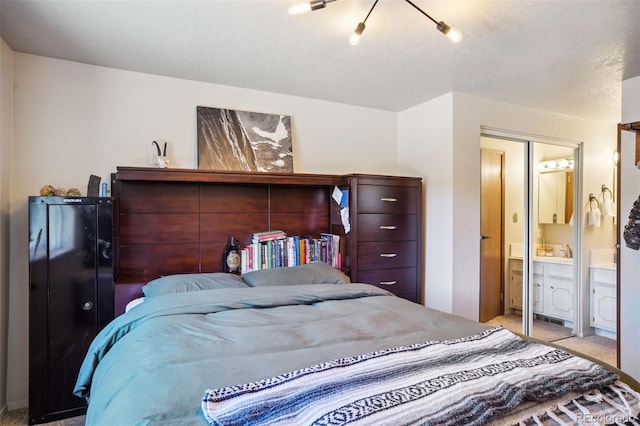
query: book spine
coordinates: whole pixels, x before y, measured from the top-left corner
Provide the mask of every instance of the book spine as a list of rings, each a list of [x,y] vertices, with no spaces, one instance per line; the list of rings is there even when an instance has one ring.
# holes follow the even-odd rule
[[[241,273],[249,272],[262,269],[298,266],[313,262],[323,262],[340,269],[342,265],[342,258],[340,250],[340,235],[328,233],[320,233],[319,238],[309,236],[301,237],[297,235],[293,236],[286,236],[283,231],[270,231],[263,233],[255,233],[254,235],[260,234],[267,240],[261,241],[253,240],[251,244],[241,250]],[[273,233],[278,232],[278,237]]]
[[[267,244],[265,243],[266,244],[261,244],[259,245],[260,249],[260,269],[267,269],[267,262],[268,258],[267,253]]]

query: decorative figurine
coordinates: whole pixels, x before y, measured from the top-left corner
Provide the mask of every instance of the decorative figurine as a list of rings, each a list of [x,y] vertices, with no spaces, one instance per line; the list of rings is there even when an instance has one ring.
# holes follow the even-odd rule
[[[44,185],[40,190],[40,195],[43,196],[53,196],[54,194],[55,188],[51,185]]]
[[[627,247],[636,250],[640,250],[640,195],[637,200],[633,204],[632,208],[629,214],[629,220],[628,224],[624,227],[623,237],[625,241]]]
[[[156,146],[157,151],[157,155],[154,159],[153,162],[155,166],[161,168],[165,168],[169,167],[169,162],[168,158],[166,154],[167,146],[167,142],[164,143],[164,148],[162,152],[159,145],[156,141],[151,142]]]

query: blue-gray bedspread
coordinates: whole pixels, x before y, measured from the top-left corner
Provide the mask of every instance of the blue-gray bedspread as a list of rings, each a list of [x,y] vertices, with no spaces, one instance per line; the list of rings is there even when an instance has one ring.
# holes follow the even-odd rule
[[[315,284],[250,288],[235,288],[195,291],[153,297],[117,318],[101,331],[92,344],[81,368],[74,393],[89,400],[86,423],[93,426],[160,425],[204,425],[206,420],[201,409],[202,396],[206,389],[228,387],[257,381],[333,360],[426,341],[461,338],[490,329],[485,325],[433,310],[394,296],[390,293],[367,284]]]

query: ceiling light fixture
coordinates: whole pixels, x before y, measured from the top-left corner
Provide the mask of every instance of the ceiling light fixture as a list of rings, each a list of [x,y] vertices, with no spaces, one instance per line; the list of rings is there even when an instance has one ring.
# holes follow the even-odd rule
[[[410,0],[404,0],[435,24],[438,31],[442,32],[452,44],[458,44],[462,39],[462,34],[459,30],[448,25],[443,21],[437,21]],[[310,0],[312,1],[294,5],[289,8],[289,14],[296,15],[307,12],[324,8],[326,4],[337,0]],[[351,36],[349,41],[351,45],[357,45],[363,32],[366,27],[365,25],[368,18],[379,1],[375,0],[364,20],[358,24],[354,32]]]

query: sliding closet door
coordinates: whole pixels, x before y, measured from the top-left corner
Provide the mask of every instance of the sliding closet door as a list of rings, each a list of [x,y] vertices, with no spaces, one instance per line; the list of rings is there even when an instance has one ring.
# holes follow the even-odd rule
[[[585,311],[582,301],[587,296],[579,278],[581,245],[579,213],[574,214],[579,208],[576,194],[580,194],[580,187],[574,176],[579,176],[580,152],[578,144],[562,141],[530,139],[523,136],[498,133],[486,133],[481,139],[482,157],[481,175],[482,183],[481,203],[482,211],[480,309],[481,321],[496,325],[502,325],[512,330],[548,341],[559,341],[580,332],[579,312]],[[502,228],[502,253],[501,260],[503,288],[502,298],[489,296],[486,274],[491,264],[488,260],[490,251],[487,243],[494,235],[486,231],[491,223]],[[489,192],[484,180],[495,174],[497,166],[484,160],[490,152],[500,153],[502,187]],[[492,308],[502,302],[502,314]]]
[[[546,341],[559,341],[575,335],[578,315],[579,278],[575,264],[580,262],[579,256],[573,257],[574,252],[579,255],[576,242],[574,221],[575,166],[576,162],[574,148],[562,145],[534,142],[532,146],[532,164],[531,171],[533,211],[531,241],[532,260],[531,265],[531,313],[532,335]]]

